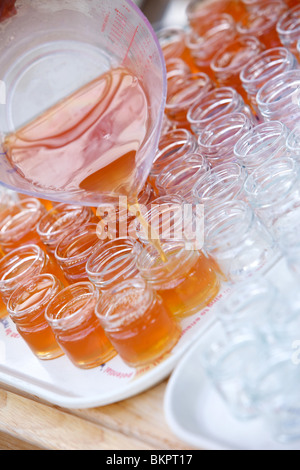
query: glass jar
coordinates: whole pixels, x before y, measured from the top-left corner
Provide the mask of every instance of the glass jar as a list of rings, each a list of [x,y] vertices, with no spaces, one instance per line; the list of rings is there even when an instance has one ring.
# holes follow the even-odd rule
[[[208,161],[200,154],[191,154],[191,156],[175,164],[171,164],[165,168],[164,172],[159,175],[156,179],[156,186],[160,196],[165,196],[169,194],[173,194],[181,196],[186,202],[191,203],[193,202],[193,197],[192,190],[194,185],[210,168]]]
[[[299,98],[300,94],[300,70],[293,70],[281,74],[271,79],[260,89],[257,95],[257,104],[261,114],[266,121],[278,120],[285,124],[288,129],[293,130],[295,123],[299,120],[300,116]]]
[[[80,282],[72,285],[62,290],[51,300],[46,309],[45,317],[53,331],[57,341],[60,346],[72,363],[77,367],[84,369],[88,369],[93,368],[105,363],[114,357],[116,353],[99,322],[95,314],[95,309],[98,298],[95,287],[90,282]]]
[[[165,110],[166,115],[171,121],[175,127],[181,129],[186,128],[190,131],[190,126],[187,120],[187,113],[192,104],[195,102],[195,99],[199,99],[203,96],[215,86],[207,74],[203,73],[184,75],[182,73],[178,73],[177,77],[173,75],[171,79],[168,80],[168,89]]]
[[[220,289],[220,277],[216,270],[215,262],[198,250],[186,250],[185,243],[181,242],[170,241],[161,243],[162,250],[165,256],[163,261],[157,250],[151,245],[145,246],[137,258],[137,265],[141,275],[150,286],[157,291],[164,303],[176,318],[183,318],[194,314],[202,309],[210,303],[217,295]]]
[[[224,335],[223,331],[218,331],[218,335],[215,335],[210,344],[203,344],[202,351],[200,359],[206,372],[208,378],[213,387],[217,392],[228,409],[233,416],[240,421],[248,421],[258,417],[258,412],[254,404],[254,400],[249,390],[248,384],[256,375],[257,369],[261,362],[266,360],[267,352],[264,344],[255,338],[246,335],[230,340]]]
[[[277,24],[277,32],[281,41],[282,45],[292,52],[299,60],[300,56],[297,50],[297,44],[300,38],[300,6],[297,5],[283,14]]]
[[[196,152],[198,146],[196,137],[192,133],[185,129],[176,129],[165,134],[160,140],[156,156],[152,165],[149,177],[149,181],[156,190],[155,181],[157,176],[171,163],[180,161],[188,155]]]
[[[236,282],[259,273],[265,273],[279,258],[279,252],[276,244],[270,233],[262,223],[255,215],[251,207],[245,201],[239,200],[233,200],[217,205],[205,213],[205,242],[204,249],[218,264],[227,281],[232,282]]]
[[[234,147],[238,140],[253,127],[253,124],[245,114],[241,113],[231,113],[215,119],[204,128],[198,139],[199,150],[204,156],[212,167],[216,167],[221,164],[233,161],[235,160]]]
[[[7,253],[12,250],[23,244],[41,244],[39,236],[37,232],[37,225],[45,213],[45,208],[36,198],[27,198],[18,202],[4,211],[0,213],[0,244],[4,253]]]
[[[248,98],[243,88],[240,78],[240,73],[247,63],[263,51],[264,47],[256,37],[252,36],[242,36],[237,38],[221,49],[214,57],[211,63],[211,67],[217,83],[220,87],[233,87],[242,96],[246,102]]]
[[[158,30],[156,34],[157,34],[158,40],[162,49],[163,54],[166,62],[170,59],[179,58],[183,60],[190,68],[193,72],[197,73],[198,71],[195,65],[192,57],[186,45],[186,32],[184,28],[176,27],[165,27],[165,28]]]
[[[36,275],[45,274],[52,274],[56,277],[63,283],[66,281],[60,270],[49,256],[37,245],[24,245],[10,252],[0,259],[0,294],[4,303],[7,304],[9,297],[17,286]]]
[[[260,3],[253,12],[247,12],[240,20],[237,24],[237,31],[242,36],[253,36],[259,39],[262,44],[268,49],[281,46],[281,43],[275,27],[281,16],[288,8],[286,4],[280,0],[269,0],[269,1]]]
[[[115,348],[122,360],[128,365],[136,368],[150,364],[161,359],[174,348],[181,336],[181,328],[172,316],[167,307],[153,289],[146,284],[142,279],[137,280],[129,280],[121,283],[114,288],[104,293],[100,298],[96,308],[96,314],[107,336]]]
[[[42,360],[50,360],[62,356],[63,352],[57,343],[54,335],[50,327],[45,318],[46,307],[54,296],[61,290],[62,286],[58,279],[52,275],[48,274],[35,276],[20,284],[14,291],[8,300],[7,309],[10,317],[15,324],[18,332],[36,356]]]
[[[187,203],[182,197],[177,194],[171,194],[155,199],[150,209],[143,214],[143,220],[137,220],[135,224],[135,236],[143,246],[150,244],[154,247],[163,260],[165,257],[161,244],[163,242],[184,242],[186,250],[202,249],[204,237],[203,232],[203,205]]]
[[[263,52],[248,63],[243,69],[240,77],[244,88],[248,95],[248,99],[251,104],[252,109],[260,121],[263,121],[263,117],[260,115],[256,100],[257,94],[261,87],[272,78],[282,73],[298,68],[298,64],[295,56],[287,49],[283,47],[277,47]]]
[[[61,239],[63,238],[69,233],[75,230],[80,226],[89,222],[95,221],[96,219],[93,212],[90,208],[82,206],[69,204],[58,204],[51,210],[42,217],[37,226],[37,232],[41,240],[49,253],[54,254],[56,247]]]
[[[287,157],[269,161],[259,167],[249,175],[245,184],[245,190],[247,197],[255,212],[275,238],[277,241],[280,232],[287,229],[293,231],[293,226],[300,216],[300,178],[299,165],[292,158]]]
[[[219,166],[210,170],[194,185],[193,192],[194,201],[199,204],[203,204],[205,211],[217,206],[217,207],[223,204],[222,203],[231,201],[237,199],[246,200],[246,195],[244,189],[245,182],[247,177],[247,173],[244,168],[237,163],[233,162],[219,165]]]
[[[256,126],[239,139],[234,148],[234,153],[237,161],[246,168],[247,172],[250,173],[267,161],[274,159],[283,157],[286,153],[287,149],[287,137],[289,133],[287,127],[279,121],[270,121]]]
[[[195,26],[186,36],[186,43],[195,63],[201,72],[205,73],[213,79],[214,79],[210,65],[213,58],[217,51],[227,43],[233,40],[237,33],[235,22],[231,16],[227,14],[220,14],[216,13],[211,15],[208,18],[207,14],[203,14],[203,17],[199,17]]]
[[[272,282],[262,276],[253,276],[253,277],[235,284],[230,292],[223,301],[222,309],[218,309],[216,315],[228,337],[233,339],[245,335],[251,335],[266,342],[268,342],[272,335],[272,323],[271,319],[275,314],[276,310],[282,308],[282,304],[279,292]]]
[[[55,258],[57,263],[60,267],[69,283],[88,281],[88,276],[85,268],[88,258],[92,255],[100,241],[98,234],[98,224],[87,224],[79,228],[74,232],[67,234],[67,236],[59,242],[55,251]]]
[[[230,87],[221,87],[215,89],[208,93],[200,101],[196,101],[194,105],[190,109],[188,113],[187,118],[191,126],[192,131],[199,136],[206,127],[216,119],[231,113],[244,113],[254,122],[256,122],[248,106],[246,106],[244,101],[240,94],[234,89]]]
[[[136,258],[141,249],[141,245],[136,240],[129,238],[119,238],[108,242],[104,244],[100,244],[87,262],[86,269],[89,279],[101,293],[115,287],[120,283],[128,279],[139,277],[139,273],[136,264]]]

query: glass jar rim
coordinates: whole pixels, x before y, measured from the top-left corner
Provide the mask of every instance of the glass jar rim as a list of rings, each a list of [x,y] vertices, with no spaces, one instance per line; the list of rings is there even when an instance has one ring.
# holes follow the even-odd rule
[[[103,293],[98,300],[95,309],[95,314],[106,331],[119,329],[122,325],[130,323],[143,316],[156,299],[156,293],[143,279],[139,278],[137,279],[129,279],[120,283],[115,287],[108,291]],[[126,316],[123,311],[116,313],[110,313],[123,302],[126,298],[125,307],[130,309],[129,313]],[[133,291],[139,292],[139,299],[135,297],[133,300]],[[116,301],[121,298],[121,302]],[[127,291],[128,301],[126,296]]]
[[[208,251],[218,249],[226,246],[236,246],[236,241],[232,235],[234,233],[232,230],[232,225],[231,221],[235,219],[235,226],[238,231],[239,238],[247,236],[254,219],[254,213],[249,205],[243,200],[233,200],[224,202],[220,205],[208,209],[205,216],[207,222],[209,219],[209,224],[206,233],[206,241],[205,245]],[[220,237],[221,233],[221,240],[217,240],[216,237]]]
[[[189,110],[187,116],[188,121],[191,125],[196,124],[203,123],[204,128],[211,120],[217,118],[214,112],[212,116],[212,110],[216,109],[221,103],[223,110],[222,115],[230,112],[233,103],[242,104],[242,98],[234,88],[230,87],[219,87],[221,88],[216,88],[207,93],[205,97],[201,100],[197,100],[193,106]]]
[[[95,246],[100,240],[97,233],[98,224],[94,223],[88,223],[78,228],[75,231],[67,235],[71,238],[65,238],[61,239],[56,247],[55,252],[55,257],[58,262],[61,263],[72,261],[72,263],[81,262],[85,257],[93,252],[95,248]],[[70,257],[65,253],[69,246],[74,243],[78,243],[88,233],[94,234],[97,239],[93,245],[88,247],[87,249]]]
[[[188,250],[186,248],[186,243],[183,241],[165,241],[161,240],[161,248],[167,259],[162,260],[160,255],[156,248],[150,244],[144,246],[137,258],[137,268],[145,280],[151,283],[164,282],[164,281],[168,282],[174,279],[178,273],[182,276],[182,268],[185,267],[187,273],[191,264],[194,265],[200,256],[200,252],[196,249]],[[171,252],[172,256],[168,257]]]
[[[300,125],[298,125],[291,131],[287,137],[286,144],[289,151],[292,152],[300,153]]]
[[[58,328],[71,327],[76,325],[79,323],[91,312],[90,307],[92,307],[92,311],[94,311],[93,302],[95,306],[98,294],[94,285],[90,282],[79,282],[77,283],[71,284],[58,292],[51,300],[46,307],[45,316],[46,319],[54,329]],[[85,296],[84,303],[79,306],[79,308],[74,311],[69,310],[68,314],[61,317],[57,317],[65,306],[69,304],[73,301],[77,301],[83,295]],[[70,299],[66,298],[69,293],[71,295]],[[57,308],[58,312],[51,312]],[[56,303],[59,306],[56,308]]]
[[[259,201],[259,204],[264,206],[271,204],[276,204],[281,200],[285,200],[286,196],[290,194],[292,189],[299,186],[300,189],[299,178],[299,169],[295,161],[289,157],[284,157],[284,158],[268,161],[262,164],[253,171],[247,178],[244,185],[245,191],[251,201]],[[286,187],[280,184],[280,190],[273,194],[273,189],[278,187],[278,178],[290,175],[292,177],[288,179],[288,184]],[[259,183],[258,178],[262,178],[260,184]],[[260,199],[262,195],[264,195],[264,200]],[[274,170],[271,172],[271,167]]]
[[[266,72],[273,66],[273,68],[276,64],[276,75],[283,72],[278,73],[278,69],[282,70],[283,64],[296,64],[296,58],[289,50],[284,47],[275,47],[277,48],[268,49],[262,52],[257,56],[251,59],[247,65],[242,69],[240,76],[241,80],[245,86],[253,84],[260,84],[262,80],[264,80]],[[262,73],[258,74],[256,69],[263,66],[267,67]]]
[[[7,309],[10,316],[17,319],[22,318],[29,315],[34,313],[38,309],[44,307],[45,309],[48,303],[58,291],[61,285],[58,279],[52,274],[47,273],[35,276],[18,285],[11,295],[8,301],[7,305]],[[46,292],[42,299],[39,299],[38,303],[24,309],[16,311],[15,306],[20,296],[35,284],[36,285],[44,280],[50,280],[53,284],[47,289],[51,288],[51,292]]]
[[[176,110],[187,109],[194,103],[196,98],[198,99],[205,94],[214,87],[213,83],[210,78],[206,73],[202,72],[199,72],[185,76],[179,73],[179,77],[183,78],[184,84],[183,90],[179,91],[177,90],[169,96],[168,95],[165,107],[166,111],[169,112]],[[188,89],[192,91],[187,98],[185,95]],[[184,99],[178,99],[174,100],[174,97],[181,97]]]
[[[201,149],[209,150],[213,151],[235,139],[237,139],[239,135],[242,136],[245,132],[250,130],[253,126],[248,117],[244,113],[232,112],[234,113],[229,113],[223,116],[218,117],[213,121],[209,123],[203,129],[198,139],[198,143],[201,151]],[[230,133],[229,137],[225,137],[225,133],[231,131],[234,130],[234,134]],[[221,142],[216,142],[220,135],[222,136],[223,133],[223,138]]]
[[[44,266],[46,259],[46,255],[42,249],[37,245],[31,244],[27,244],[29,245],[24,245],[11,251],[2,258],[0,260],[0,273],[2,272],[2,276],[0,275],[0,285],[6,285],[10,283],[14,283],[17,279],[21,280],[26,272],[30,273],[31,270],[35,263],[39,260],[42,262],[42,266]],[[25,271],[15,276],[11,277],[7,277],[10,273],[5,266],[13,267],[21,254],[25,254],[24,260],[28,259],[25,255],[29,255],[30,259],[32,259],[32,263],[27,267]]]
[[[260,109],[266,106],[271,109],[279,107],[285,103],[287,99],[290,99],[292,95],[300,94],[299,92],[300,88],[300,70],[295,69],[285,72],[274,77],[262,86],[258,92],[257,97],[257,103]],[[299,84],[296,86],[297,82]]]
[[[240,73],[243,67],[249,62],[249,57],[245,63],[236,63],[232,65],[228,65],[226,66],[222,65],[218,65],[220,58],[227,51],[231,48],[236,48],[236,41],[231,41],[230,43],[225,45],[214,57],[211,64],[211,67],[214,73],[218,74],[219,73],[229,72],[232,73]],[[262,51],[263,47],[259,39],[254,36],[248,35],[243,35],[238,40],[242,48],[251,45],[251,49],[257,56],[257,53]]]
[[[278,121],[267,121],[256,126],[251,129],[244,135],[243,135],[235,145],[234,149],[234,153],[237,158],[244,160],[250,155],[257,156],[266,152],[265,142],[271,141],[268,147],[274,147],[274,149],[278,149],[278,144],[279,146],[281,140],[285,142],[288,132],[287,128],[282,122]],[[257,150],[253,151],[253,146],[256,146],[257,142],[265,144],[263,148],[259,147]]]
[[[1,227],[2,224],[0,220],[0,239],[5,238],[9,239],[14,238],[20,234],[20,232],[31,230],[38,222],[44,212],[44,207],[38,199],[34,198],[25,198],[17,202],[3,211],[0,218],[4,217],[3,223],[4,227]],[[26,218],[26,225],[23,222],[12,227],[7,226],[9,221],[5,223],[7,217],[12,216],[12,221],[17,219],[19,215],[21,218],[22,213],[31,212],[31,215]],[[15,213],[13,212],[18,211]]]
[[[278,22],[276,27],[277,31],[278,34],[283,37],[283,36],[287,36],[291,34],[291,33],[300,32],[300,5],[296,5],[296,6],[290,9],[284,13]],[[295,13],[299,15],[299,22],[296,28],[288,28],[286,27],[291,25],[285,23],[294,17],[293,16]]]
[[[42,237],[59,235],[63,231],[59,227],[53,230],[52,231],[53,224],[62,218],[65,218],[69,212],[73,212],[77,214],[86,214],[88,215],[90,211],[88,207],[79,205],[80,204],[59,203],[50,210],[42,217],[37,226],[37,233]],[[67,227],[71,226],[78,221],[76,217],[74,221],[74,213],[73,216],[69,222],[67,223]],[[58,216],[56,219],[56,213]],[[65,225],[63,229],[65,229]]]
[[[132,237],[120,237],[102,244],[101,242],[88,260],[86,266],[86,271],[91,282],[96,282],[97,287],[104,287],[106,288],[113,284],[123,275],[128,275],[133,274],[137,270],[136,265],[136,258],[141,247]],[[128,254],[130,259],[124,259]]]
[[[221,164],[209,170],[193,187],[193,192],[194,200],[204,203],[207,198],[208,202],[211,198],[210,190],[223,181],[221,190],[218,190],[218,200],[223,201],[226,194],[236,187],[237,182],[238,184],[238,191],[236,197],[243,191],[245,182],[247,177],[247,172],[241,165],[236,162],[230,162]],[[227,186],[223,179],[224,177],[227,178]]]
[[[257,34],[261,35],[266,33],[270,27],[277,25],[279,16],[288,9],[287,5],[280,0],[270,0],[266,3],[264,2],[258,3],[258,4],[254,12],[246,12],[241,19],[241,20],[237,25],[237,29],[240,34],[257,35]],[[259,24],[249,28],[249,21],[258,19],[262,20]],[[270,18],[270,7],[272,16]]]

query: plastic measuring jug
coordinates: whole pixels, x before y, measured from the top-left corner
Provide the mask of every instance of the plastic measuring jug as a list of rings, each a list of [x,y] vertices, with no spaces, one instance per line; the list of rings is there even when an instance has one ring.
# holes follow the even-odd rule
[[[60,202],[78,202],[84,205],[95,206],[104,202],[116,202],[120,195],[136,194],[143,187],[152,165],[160,135],[166,97],[166,75],[164,58],[157,38],[150,24],[136,5],[130,0],[16,0],[16,14],[0,22],[0,182],[6,187],[28,195]],[[101,115],[101,122],[97,125],[97,109],[83,90],[105,75],[99,95],[115,104]],[[115,87],[110,96],[108,84],[114,83],[109,74],[114,70],[125,71],[122,84]],[[93,118],[82,130],[71,133],[76,127],[79,110],[86,120]],[[137,116],[141,116],[143,132],[138,131]],[[118,180],[120,171],[124,173],[119,181],[110,186],[109,178]],[[87,130],[91,133],[83,142],[79,139]],[[57,105],[64,114],[62,120],[57,111]],[[74,139],[78,139],[79,144],[74,149]],[[139,91],[137,96],[131,93],[133,89]],[[76,97],[71,104],[67,97]],[[7,142],[14,143],[13,149]],[[102,107],[101,100],[96,106]]]

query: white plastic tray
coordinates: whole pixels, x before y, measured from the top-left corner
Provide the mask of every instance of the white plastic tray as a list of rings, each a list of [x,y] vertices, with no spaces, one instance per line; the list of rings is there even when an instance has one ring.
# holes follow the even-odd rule
[[[214,320],[214,311],[227,290],[223,289],[212,304],[197,314],[182,321],[182,337],[172,352],[156,363],[142,369],[134,369],[129,367],[117,356],[103,366],[88,370],[82,370],[75,367],[66,356],[49,361],[42,361],[36,358],[22,338],[17,333],[14,325],[8,316],[0,321],[0,384],[5,385],[36,396],[52,404],[67,408],[86,408],[107,405],[128,398],[149,388],[166,378],[176,366],[189,346],[204,333]]]
[[[200,364],[199,357],[202,341],[196,341],[183,358],[172,374],[166,390],[164,408],[167,421],[173,432],[183,441],[196,448],[211,450],[300,450],[300,441],[287,445],[282,445],[272,439],[269,429],[265,428],[263,422],[259,419],[247,422],[241,422],[234,418],[223,401],[212,386]],[[291,277],[284,261],[280,260],[267,275],[279,288],[285,290],[295,286],[294,281]],[[218,327],[218,323],[212,323],[201,339],[206,341],[213,337]],[[221,308],[221,302],[219,302],[217,308]]]

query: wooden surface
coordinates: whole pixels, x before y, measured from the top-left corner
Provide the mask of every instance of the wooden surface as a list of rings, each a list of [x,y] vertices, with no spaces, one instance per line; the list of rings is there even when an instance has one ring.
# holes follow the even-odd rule
[[[164,394],[167,382],[166,381],[145,392],[122,402],[107,406],[85,410],[66,410],[41,402],[35,397],[21,396],[14,390],[6,390],[0,389],[0,450],[190,450],[193,449],[176,438],[169,428],[165,420],[163,406]]]

